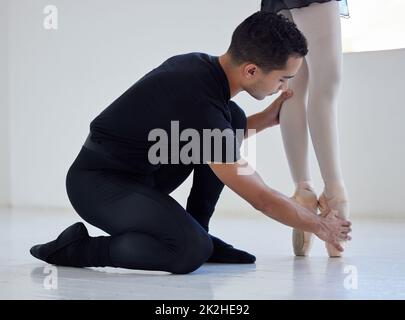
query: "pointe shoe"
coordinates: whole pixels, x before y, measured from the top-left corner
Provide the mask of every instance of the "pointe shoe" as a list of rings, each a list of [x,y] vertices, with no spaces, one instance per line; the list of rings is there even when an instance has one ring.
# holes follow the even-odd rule
[[[311,232],[307,232],[293,228],[293,232],[292,237],[293,251],[296,256],[307,256],[312,246],[312,239],[313,235]],[[314,190],[309,186],[305,186],[304,188],[300,187],[297,188],[292,198],[294,200],[315,214],[317,214],[318,205],[318,201],[317,196]]]
[[[322,213],[328,210],[336,210],[340,216],[346,219],[349,217],[349,203],[345,195],[339,195],[331,198],[327,197],[324,191],[320,196],[318,201],[319,205],[320,212]],[[327,250],[329,257],[341,257],[343,252],[338,251],[334,246],[329,243],[325,242],[325,246]],[[340,245],[344,248],[346,241],[340,241]]]

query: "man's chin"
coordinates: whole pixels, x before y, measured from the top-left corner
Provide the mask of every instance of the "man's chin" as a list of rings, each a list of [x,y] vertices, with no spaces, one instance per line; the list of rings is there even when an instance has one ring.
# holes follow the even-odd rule
[[[264,95],[259,95],[261,96],[257,95],[251,94],[250,95],[257,100],[263,100],[267,97]]]

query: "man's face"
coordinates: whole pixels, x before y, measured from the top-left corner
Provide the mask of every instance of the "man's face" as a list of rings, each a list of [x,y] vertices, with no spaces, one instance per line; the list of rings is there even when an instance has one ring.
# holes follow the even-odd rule
[[[249,93],[253,97],[258,100],[262,100],[268,96],[276,93],[280,90],[285,91],[288,87],[288,81],[296,75],[302,63],[303,59],[302,57],[294,57],[290,56],[287,62],[285,69],[279,70],[274,70],[265,74],[256,64],[247,64],[242,68],[241,82],[243,89]]]

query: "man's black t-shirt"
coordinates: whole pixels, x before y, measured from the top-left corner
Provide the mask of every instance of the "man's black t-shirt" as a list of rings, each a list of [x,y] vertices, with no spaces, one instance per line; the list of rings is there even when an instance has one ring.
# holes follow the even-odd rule
[[[172,121],[176,121],[180,134],[183,130],[192,128],[200,134],[202,147],[203,129],[219,129],[234,141],[234,150],[229,158],[229,151],[224,144],[220,158],[212,150],[211,154],[205,154],[202,149],[195,155],[201,164],[208,161],[221,162],[233,162],[240,159],[239,148],[241,141],[236,139],[235,132],[231,125],[230,100],[230,89],[226,75],[220,64],[217,56],[213,56],[203,53],[189,53],[171,57],[139,80],[110,105],[99,114],[90,124],[91,139],[106,148],[113,157],[125,167],[137,172],[145,174],[151,173],[159,168],[160,164],[151,163],[148,153],[150,148],[160,139],[149,141],[148,137],[152,129],[160,128],[169,134],[168,163],[174,163],[170,152],[174,137],[170,136],[173,129]],[[188,142],[182,140],[179,144],[179,150]],[[240,109],[237,104],[231,105]]]

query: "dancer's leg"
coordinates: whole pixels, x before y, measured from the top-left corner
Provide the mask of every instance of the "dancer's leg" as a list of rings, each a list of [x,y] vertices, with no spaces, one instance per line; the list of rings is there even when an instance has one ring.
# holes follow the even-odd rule
[[[285,101],[281,110],[280,117],[280,125],[284,146],[290,169],[291,174],[296,187],[293,197],[296,201],[316,214],[318,201],[316,194],[312,187],[311,176],[309,165],[308,142],[309,138],[308,131],[307,116],[308,82],[308,70],[305,58],[303,63],[297,74],[289,83],[289,88],[293,90],[294,94],[291,98]],[[293,248],[295,255],[304,256],[308,254],[312,243],[312,234],[301,230],[293,229]],[[289,20],[294,21],[289,10],[282,10],[280,13],[287,17]]]
[[[291,10],[292,17],[299,28],[307,38],[309,51],[306,58],[309,74],[308,121],[311,136],[325,186],[325,190],[329,196],[340,195],[345,192],[340,163],[337,118],[337,98],[340,85],[342,61],[341,31],[339,11],[339,5],[337,1],[332,1],[322,4],[314,3],[307,7]]]
[[[340,162],[337,120],[337,97],[340,86],[342,62],[341,31],[339,11],[339,5],[337,1],[331,1],[323,4],[314,3],[307,7],[290,10],[294,21],[306,37],[308,41],[308,54],[306,58],[309,75],[309,91],[307,115],[311,137],[325,187],[320,199],[321,209],[331,208],[338,211],[341,216],[349,217],[348,198],[342,175]],[[338,251],[327,245],[329,256],[340,256]]]
[[[289,165],[292,178],[296,185],[306,182],[310,184],[311,176],[309,165],[308,146],[308,129],[306,109],[308,96],[308,73],[307,64],[305,58],[296,76],[289,81],[289,87],[294,93],[292,97],[284,102],[280,114],[280,126],[284,147]],[[293,19],[289,10],[283,10],[279,12],[291,20]]]

